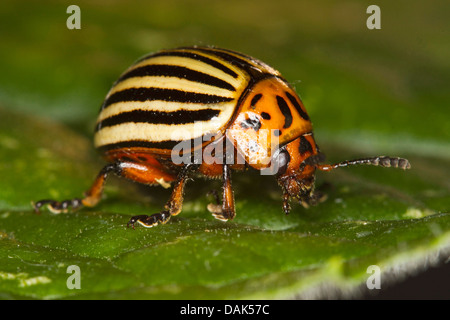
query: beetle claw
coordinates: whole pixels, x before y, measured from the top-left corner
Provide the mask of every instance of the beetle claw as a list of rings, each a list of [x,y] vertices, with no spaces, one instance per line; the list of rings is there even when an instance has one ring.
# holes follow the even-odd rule
[[[153,227],[159,224],[164,224],[168,222],[171,216],[170,212],[168,211],[162,211],[162,212],[154,214],[150,216],[146,215],[140,215],[134,216],[129,220],[127,224],[127,228],[131,225],[132,228],[135,229],[134,224],[138,223],[144,227],[149,228]]]
[[[131,218],[130,219],[127,224],[127,228],[131,227],[130,226],[130,224],[132,228],[135,229],[134,224],[140,220],[140,219],[144,219],[148,217],[148,215],[136,215],[138,216],[134,216]]]
[[[215,218],[219,220],[224,221],[232,220],[235,216],[235,212],[231,210],[223,209],[222,205],[216,204],[211,204],[213,203],[209,204],[208,204],[207,208],[209,212],[211,212],[214,217]]]
[[[211,203],[207,205],[207,209],[214,217],[215,218],[222,221],[227,221],[228,219],[224,214],[224,212],[221,205],[219,204],[215,204]]]
[[[65,200],[60,202],[53,200],[41,200],[35,203],[32,203],[35,213],[39,214],[40,212],[40,208],[46,205],[47,205],[49,211],[50,211],[55,214],[63,213],[67,213],[71,207],[72,211],[73,210],[77,209],[83,206],[82,200],[78,198],[73,198],[75,199]]]

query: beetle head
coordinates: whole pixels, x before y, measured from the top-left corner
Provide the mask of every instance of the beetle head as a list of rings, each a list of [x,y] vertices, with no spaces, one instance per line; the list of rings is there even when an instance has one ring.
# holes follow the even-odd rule
[[[288,213],[290,209],[289,200],[294,199],[305,207],[316,203],[323,197],[314,191],[316,165],[324,160],[324,155],[320,153],[314,141],[312,134],[308,134],[300,137],[277,150],[272,158],[272,172],[276,177],[278,183],[282,189],[284,201],[283,207],[285,212]]]

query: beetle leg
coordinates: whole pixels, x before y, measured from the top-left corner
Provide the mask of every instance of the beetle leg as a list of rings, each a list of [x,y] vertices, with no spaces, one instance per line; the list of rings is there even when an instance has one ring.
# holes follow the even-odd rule
[[[169,211],[162,211],[159,213],[157,213],[150,216],[146,215],[140,215],[134,216],[128,221],[127,226],[128,227],[131,225],[134,230],[134,225],[136,222],[145,227],[148,228],[155,226],[159,224],[163,224],[167,223],[170,219],[171,215]]]
[[[47,205],[49,210],[54,213],[64,213],[68,212],[71,207],[74,210],[86,206],[91,207],[96,205],[100,200],[102,194],[105,181],[107,177],[111,172],[115,172],[116,174],[121,175],[122,169],[119,162],[115,163],[109,164],[102,169],[95,180],[91,188],[85,193],[85,197],[81,199],[77,198],[61,201],[61,202],[53,200],[41,200],[33,204],[34,209],[36,213],[39,213],[41,207]]]
[[[309,200],[309,205],[316,205],[323,202],[328,198],[327,194],[317,190],[315,190],[314,193],[311,194]]]
[[[217,191],[218,190],[212,189],[214,190],[210,190],[207,194],[207,196],[212,196],[214,198],[215,204],[210,204],[213,205],[219,205],[220,207],[220,202],[219,195]]]
[[[42,200],[33,204],[35,212],[39,213],[40,208],[47,205],[50,211],[54,213],[68,212],[70,208],[77,209],[84,206],[89,207],[95,206],[101,199],[106,179],[110,173],[115,173],[117,176],[126,178],[138,182],[146,184],[167,183],[175,179],[170,175],[153,166],[126,162],[118,161],[107,165],[100,171],[90,189],[84,194],[84,198],[81,199],[77,198],[60,202],[53,200]]]
[[[43,206],[47,205],[50,211],[56,214],[63,212],[68,212],[69,208],[76,209],[81,208],[83,205],[81,200],[82,199],[76,198],[68,200],[60,201],[47,199],[38,201],[38,202],[32,204],[36,213],[40,213],[40,208]]]
[[[149,216],[147,215],[138,215],[131,218],[127,224],[127,228],[131,225],[134,229],[134,224],[138,223],[143,226],[149,228],[155,226],[159,224],[165,224],[170,220],[171,216],[179,214],[181,212],[182,208],[184,192],[184,187],[188,178],[188,174],[191,169],[190,165],[186,165],[179,173],[170,198],[165,207],[168,210],[164,210],[159,213],[153,214]]]
[[[283,193],[283,202],[282,209],[283,207],[283,211],[287,216],[290,213],[291,207],[289,202],[290,198],[289,193],[285,191]]]
[[[223,197],[222,206],[219,205],[209,204],[207,208],[212,214],[215,218],[223,221],[232,220],[235,216],[235,207],[234,196],[232,187],[231,182],[231,170],[229,165],[225,164],[223,166]]]

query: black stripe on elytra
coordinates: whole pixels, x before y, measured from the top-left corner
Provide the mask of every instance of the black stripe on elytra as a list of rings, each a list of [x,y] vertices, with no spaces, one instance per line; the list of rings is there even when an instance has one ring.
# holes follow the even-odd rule
[[[124,141],[116,143],[108,144],[98,147],[98,150],[103,153],[110,150],[137,147],[149,148],[156,149],[161,149],[159,150],[165,149],[172,150],[176,145],[180,143],[180,141],[174,141],[170,140],[157,142],[150,142],[146,140],[130,140],[128,141]]]
[[[141,102],[158,100],[171,102],[190,103],[212,104],[232,101],[233,98],[207,94],[171,89],[147,87],[142,87],[138,88],[131,88],[116,92],[107,98],[101,108],[104,109],[110,105],[118,102],[133,101],[137,101]]]
[[[161,52],[155,53],[147,56],[137,61],[136,63],[142,62],[142,61],[153,58],[153,57],[166,56],[184,57],[203,62],[215,68],[220,70],[234,78],[238,78],[238,74],[223,64],[215,60],[197,53],[186,51],[163,51]],[[196,48],[184,48],[191,50],[196,50]]]
[[[261,123],[259,118],[254,114],[249,113],[248,118],[244,120],[240,123],[240,126],[244,129],[252,128],[253,129],[256,131],[258,131],[261,127]]]
[[[98,123],[96,130],[97,131],[102,128],[130,122],[133,123],[140,123],[157,124],[176,125],[192,123],[198,121],[206,121],[210,120],[214,117],[216,117],[220,114],[220,110],[209,109],[193,110],[179,110],[172,112],[165,112],[149,110],[141,110],[139,109],[127,112],[123,112],[105,119]]]
[[[139,67],[128,72],[123,75],[118,79],[117,83],[129,78],[138,77],[152,76],[175,77],[209,85],[232,91],[236,90],[232,85],[227,82],[223,80],[205,73],[190,69],[186,67],[174,65],[148,65]]]
[[[248,56],[240,55],[242,58],[235,55],[229,51],[231,53],[224,52],[219,49],[203,47],[201,48],[196,48],[197,50],[213,54],[226,61],[244,70],[249,74],[250,74],[253,79],[251,80],[255,80],[265,76],[265,74],[257,68],[256,68],[248,61],[252,61]]]
[[[293,120],[292,115],[292,114],[288,105],[283,97],[277,95],[276,97],[278,106],[281,112],[285,118],[285,122],[283,128],[289,128],[291,125]]]
[[[294,106],[298,112],[301,117],[305,120],[309,120],[310,119],[308,115],[301,107],[301,106],[295,97],[288,92],[286,91],[285,93],[288,98]]]
[[[313,152],[313,148],[309,141],[303,136],[301,136],[300,139],[299,151],[301,155],[302,155],[308,152]]]

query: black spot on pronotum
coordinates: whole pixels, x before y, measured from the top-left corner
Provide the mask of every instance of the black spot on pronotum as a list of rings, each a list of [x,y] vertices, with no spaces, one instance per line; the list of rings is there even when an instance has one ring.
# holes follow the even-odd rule
[[[250,105],[253,108],[255,108],[256,103],[261,99],[262,95],[263,94],[256,94],[252,99]]]
[[[275,136],[280,136],[282,132],[281,130],[277,129],[276,128],[273,132]]]
[[[293,120],[292,115],[292,114],[288,105],[283,97],[277,95],[276,97],[278,106],[281,112],[285,118],[285,122],[283,128],[289,128],[291,125]]]
[[[309,120],[309,116],[308,115],[301,107],[301,106],[295,97],[288,92],[285,92],[286,95],[290,101],[294,106],[298,112],[301,117],[305,120]]]
[[[261,123],[258,117],[254,114],[250,113],[246,119],[240,123],[240,126],[244,129],[252,128],[253,129],[256,131],[258,131],[261,127]]]
[[[300,137],[300,141],[299,150],[300,154],[304,154],[308,152],[312,152],[313,150],[313,149],[309,141],[303,136]]]
[[[261,115],[262,118],[266,120],[270,120],[271,118],[270,114],[265,112],[262,112]]]
[[[314,166],[321,163],[325,161],[326,157],[325,154],[321,153],[317,153],[319,154],[312,155],[305,159],[302,164]]]

